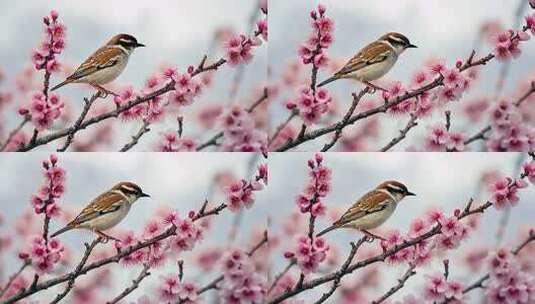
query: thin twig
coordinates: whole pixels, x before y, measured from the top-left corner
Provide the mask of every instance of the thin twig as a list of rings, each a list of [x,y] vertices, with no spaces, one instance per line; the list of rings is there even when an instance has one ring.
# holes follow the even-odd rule
[[[124,289],[121,293],[110,301],[107,302],[107,304],[113,304],[117,303],[128,295],[136,289],[138,288],[142,280],[149,276],[151,274],[149,271],[150,267],[148,263],[145,263],[141,271],[137,277],[133,280],[132,279],[132,284]]]
[[[396,137],[394,138],[387,144],[382,148],[381,147],[380,152],[385,152],[389,150],[400,142],[404,139],[405,139],[407,135],[410,130],[418,125],[416,121],[418,117],[414,114],[411,114],[409,120],[406,125],[403,129],[399,131],[400,134]]]
[[[31,121],[31,117],[28,113],[28,115],[25,115],[24,118],[18,126],[9,133],[8,137],[4,143],[0,146],[0,152],[3,152],[13,138],[27,123]]]
[[[126,152],[128,151],[136,145],[137,145],[140,139],[144,134],[148,133],[151,129],[149,128],[150,122],[147,120],[143,120],[143,123],[137,133],[133,136],[132,137],[131,141],[124,145],[119,151],[122,152]]]
[[[84,106],[80,115],[76,121],[71,132],[68,133],[67,138],[63,146],[56,151],[61,152],[65,152],[72,142],[74,138],[75,132],[76,134],[75,130],[80,127],[80,126],[87,115],[91,106],[98,98],[102,96],[101,91],[97,91],[90,99],[84,98],[84,102],[85,102]]]
[[[30,259],[26,259],[21,266],[18,271],[9,277],[8,281],[5,286],[1,289],[0,290],[0,300],[2,297],[9,288],[11,285],[20,274],[30,265],[31,265],[31,261]]]
[[[322,147],[321,152],[326,152],[334,146],[339,139],[341,137],[344,123],[347,123],[353,114],[361,99],[369,92],[370,88],[367,86],[362,90],[360,91],[358,95],[355,93],[352,94],[353,98],[353,101],[349,109],[344,116],[342,120],[342,123],[339,128],[335,130],[335,133],[333,138],[329,143],[325,144],[323,148]]]
[[[402,288],[403,288],[407,280],[411,277],[416,274],[416,271],[414,271],[416,265],[410,264],[409,267],[403,276],[399,279],[398,280],[398,284],[397,284],[390,289],[390,290],[380,297],[372,302],[372,304],[379,304],[383,302],[394,294]]]

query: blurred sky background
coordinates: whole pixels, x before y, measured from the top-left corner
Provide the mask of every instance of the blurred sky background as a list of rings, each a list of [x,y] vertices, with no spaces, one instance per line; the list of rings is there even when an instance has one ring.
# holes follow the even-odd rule
[[[0,9],[3,13],[0,22],[0,26],[3,30],[0,36],[0,68],[6,73],[8,84],[2,86],[12,88],[15,75],[31,64],[31,53],[38,45],[43,38],[43,29],[42,18],[54,9],[60,13],[60,19],[67,27],[67,47],[59,57],[60,62],[76,67],[92,53],[117,33],[129,33],[148,46],[134,51],[126,69],[114,83],[121,86],[131,85],[136,89],[141,89],[146,78],[156,71],[163,64],[175,64],[181,72],[185,72],[188,66],[199,64],[204,54],[208,54],[211,59],[215,61],[223,54],[219,51],[208,53],[216,31],[225,28],[231,28],[237,33],[251,33],[250,16],[259,11],[257,1],[246,0],[216,1],[207,0],[187,1],[178,1],[166,0],[161,1],[121,0],[70,1],[66,0],[51,1],[43,0],[9,2],[0,1]],[[239,102],[249,105],[254,102],[253,92],[266,81],[267,46],[263,45],[255,50],[255,59],[246,67],[241,87],[234,99],[229,101],[229,89],[237,69],[224,66],[213,77],[213,87],[205,91],[191,108],[199,110],[199,104],[217,103],[224,104]],[[56,91],[74,104],[74,114],[78,115],[83,96],[90,96],[93,90],[83,85],[71,85]],[[124,144],[141,126],[138,121],[119,129],[117,141],[110,149],[114,151]],[[9,129],[13,128],[21,119],[16,113],[22,99],[17,97],[16,104],[4,115]],[[151,132],[140,145],[145,150],[152,147],[158,132]],[[176,129],[176,115],[159,125],[163,130]],[[190,115],[186,116],[187,134],[195,135],[194,118]],[[51,84],[57,84],[65,77],[59,73],[51,77]],[[216,130],[205,132],[206,137],[212,137]],[[190,113],[192,109],[187,109],[185,113]],[[109,97],[106,102],[112,102]]]
[[[449,66],[454,66],[456,59],[466,59],[474,47],[482,23],[494,20],[500,22],[504,28],[518,28],[513,24],[519,3],[523,2],[522,19],[528,12],[528,0],[504,0],[500,1],[474,0],[452,0],[448,1],[434,0],[405,0],[401,1],[381,0],[348,0],[298,1],[270,0],[269,5],[270,46],[269,53],[270,79],[275,83],[280,83],[282,73],[290,61],[297,60],[297,47],[306,40],[311,32],[309,12],[320,3],[324,4],[327,10],[326,15],[334,20],[334,43],[326,52],[330,58],[341,60],[342,65],[360,49],[386,32],[394,31],[404,33],[418,48],[409,50],[401,55],[396,65],[384,78],[409,83],[410,78],[429,58],[439,58],[446,59]],[[521,45],[523,54],[519,59],[513,61],[503,94],[506,97],[516,88],[519,80],[526,80],[528,73],[534,80],[535,56],[535,44],[533,40]],[[461,102],[465,102],[474,97],[492,97],[500,66],[495,60],[480,70],[483,78],[477,82],[470,94],[464,96]],[[339,102],[340,111],[345,113],[351,102],[351,93],[361,89],[362,85],[350,80],[341,80],[325,86]],[[381,141],[372,142],[370,149],[377,150],[398,134],[398,130],[405,126],[408,120],[405,116],[395,119],[379,114],[381,121]],[[284,90],[275,100],[275,104],[270,112],[270,119],[273,129],[288,117],[288,111],[284,107],[284,102],[296,96],[294,90]],[[404,151],[410,143],[422,137],[431,122],[443,121],[444,111],[436,111],[434,116],[425,120],[411,132],[408,139],[393,149]],[[301,151],[319,150],[330,137],[326,136],[313,144],[303,145]],[[453,131],[463,131],[463,123],[458,115],[453,114]],[[322,81],[333,74],[323,69],[318,75],[318,80]],[[487,44],[479,50],[482,57],[490,52]],[[305,66],[306,75],[310,76],[310,66]],[[455,102],[452,108],[460,108],[459,102]],[[472,125],[470,134],[479,128]]]
[[[99,194],[107,190],[119,181],[134,181],[152,198],[138,200],[126,218],[115,228],[109,234],[116,235],[125,230],[133,230],[138,236],[149,219],[155,218],[156,211],[165,207],[177,210],[181,216],[186,216],[190,210],[198,210],[206,198],[213,207],[225,202],[225,196],[219,188],[213,191],[213,180],[216,174],[230,173],[237,179],[248,179],[254,175],[260,155],[249,153],[182,153],[178,154],[156,153],[69,153],[59,155],[59,165],[66,170],[66,191],[59,201],[59,205],[76,213]],[[0,158],[0,183],[2,191],[0,197],[1,215],[6,225],[0,227],[0,234],[12,231],[16,219],[31,206],[30,198],[43,182],[41,162],[49,157],[47,153],[1,153]],[[265,190],[255,194],[256,201],[252,208],[243,212],[241,219],[243,227],[254,227],[239,231],[232,245],[247,248],[253,247],[251,237],[255,232],[261,232],[265,229],[267,206]],[[226,242],[236,214],[226,210],[219,215],[212,218],[211,227],[194,252],[200,252],[205,248],[216,246],[223,248],[231,243]],[[73,252],[76,261],[83,242],[87,242],[96,238],[93,234],[82,231],[72,231],[59,237]],[[144,287],[129,299],[136,299],[142,291],[151,294],[152,289],[157,285],[159,275],[177,271],[176,264],[171,263],[171,258],[166,267],[156,268]],[[189,251],[179,256],[184,259],[187,270],[186,278],[205,284],[212,279],[213,274],[204,274],[195,272],[196,268],[189,259],[193,257]],[[21,262],[15,257],[23,240],[19,240],[6,256],[2,256],[5,274],[13,273]],[[127,268],[117,265],[110,265],[115,277],[128,282],[138,274],[140,268],[136,266]],[[66,223],[54,218],[51,222],[51,232],[58,229]],[[109,296],[118,294],[126,283],[106,291]],[[42,217],[33,217],[39,222],[27,224],[42,226]],[[112,242],[101,246],[114,246]],[[205,299],[211,298],[208,294]]]
[[[399,229],[402,233],[407,231],[412,220],[423,215],[430,207],[438,207],[448,215],[452,215],[455,208],[464,208],[470,197],[477,197],[477,187],[482,174],[490,170],[495,170],[506,176],[514,176],[519,158],[524,155],[513,153],[463,153],[457,154],[435,153],[328,153],[324,155],[324,165],[332,169],[332,192],[323,200],[329,212],[337,209],[339,215],[362,195],[384,181],[392,179],[401,181],[418,196],[405,198],[398,206],[393,215],[384,225],[374,231],[379,234],[392,229]],[[271,223],[270,230],[272,236],[280,235],[284,222],[297,227],[296,220],[288,221],[288,216],[297,209],[295,198],[304,188],[308,175],[307,160],[313,158],[313,153],[271,153],[269,161],[270,181],[268,201],[279,206],[270,212]],[[435,271],[443,271],[442,259],[447,258],[451,259],[450,270],[452,277],[470,282],[482,274],[468,274],[464,265],[459,260],[470,247],[487,245],[493,248],[496,241],[496,233],[499,221],[503,212],[490,208],[482,216],[478,230],[456,250],[443,257],[435,257],[434,262],[425,269],[417,269],[417,275],[408,281],[405,287],[391,299],[401,299],[403,295],[411,292],[418,294],[423,282],[424,275]],[[535,214],[535,187],[531,186],[520,194],[520,203],[512,209],[508,227],[505,232],[503,245],[516,247],[526,236],[527,227],[533,228],[533,214]],[[326,242],[340,247],[338,268],[349,252],[349,242],[356,241],[361,235],[351,230],[338,230],[325,235]],[[406,270],[406,266],[390,266],[379,263],[379,268],[382,274],[379,280],[381,287],[372,294],[368,294],[370,301],[387,291]],[[332,284],[325,284],[326,288],[304,293],[302,298],[306,303],[319,299],[320,291],[325,292]],[[317,221],[316,232],[321,231],[333,222],[325,217]],[[280,272],[288,262],[279,255],[279,262],[275,262],[275,274]],[[484,186],[479,201],[487,199],[488,195]],[[351,275],[341,281],[351,282]],[[289,250],[288,245],[282,244],[283,250]],[[367,246],[376,248],[376,243]],[[308,224],[308,218],[302,215],[305,220]],[[307,225],[302,232],[306,234]],[[333,298],[330,303],[337,303]]]

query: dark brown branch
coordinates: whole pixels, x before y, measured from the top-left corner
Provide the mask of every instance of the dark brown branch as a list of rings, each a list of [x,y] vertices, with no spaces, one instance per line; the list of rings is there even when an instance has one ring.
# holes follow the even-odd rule
[[[362,245],[363,243],[368,241],[368,236],[363,236],[356,244],[352,242],[351,245],[351,250],[348,256],[338,272],[342,273],[346,271],[353,260],[358,250]],[[316,301],[315,304],[320,304],[326,301],[336,290],[339,286],[342,278],[342,275],[335,277],[332,286],[329,291],[323,294],[321,298]]]
[[[80,126],[87,115],[91,106],[98,98],[102,96],[100,91],[97,91],[90,99],[84,98],[84,102],[85,102],[84,106],[80,115],[76,121],[71,132],[68,133],[67,138],[63,146],[57,150],[59,152],[65,152],[72,142],[74,138],[75,130],[80,127]]]
[[[136,289],[138,288],[142,280],[149,276],[151,274],[149,271],[150,266],[148,264],[144,264],[144,265],[141,271],[137,277],[133,280],[132,279],[132,284],[126,288],[117,296],[110,301],[107,302],[107,304],[113,304],[117,303],[128,295]]]
[[[370,90],[370,89],[367,85],[367,87],[360,91],[358,95],[355,93],[352,94],[353,98],[353,101],[349,109],[344,116],[342,120],[342,123],[339,128],[336,129],[335,132],[333,139],[328,143],[324,145],[324,146],[321,150],[321,152],[326,152],[334,146],[339,139],[341,137],[344,124],[347,123],[353,114],[360,101]]]
[[[82,270],[95,246],[102,241],[102,237],[98,237],[98,238],[94,240],[91,244],[86,243],[84,244],[86,248],[85,252],[81,260],[76,267],[73,272],[70,273],[68,280],[67,285],[63,292],[57,295],[56,298],[50,303],[58,303],[73,289],[75,281],[78,276]]]
[[[276,152],[282,152],[296,147],[304,143],[315,139],[324,135],[346,127],[353,124],[358,121],[380,113],[385,113],[390,108],[408,99],[416,97],[443,84],[443,76],[439,76],[435,80],[428,84],[399,96],[392,100],[387,101],[382,105],[364,112],[354,115],[346,121],[340,121],[323,128],[314,130],[290,140],[282,146],[275,149]],[[459,69],[460,72],[479,65],[485,65],[495,57],[492,53],[475,61],[474,62],[475,51],[472,51],[471,55],[465,63]]]
[[[275,298],[268,301],[269,304],[281,303],[285,300],[303,292],[339,278],[340,278],[357,270],[378,262],[384,261],[388,257],[395,254],[404,249],[415,245],[422,241],[430,238],[441,233],[441,226],[437,224],[427,232],[415,238],[410,239],[385,251],[381,254],[370,257],[351,265],[344,271],[340,271],[334,272],[304,283],[288,290]],[[493,204],[488,202],[474,209],[471,208],[472,200],[470,200],[462,213],[457,216],[459,220],[476,213],[482,213]]]
[[[112,256],[94,262],[81,268],[79,271],[74,271],[48,280],[43,282],[34,284],[30,288],[21,290],[11,298],[7,299],[5,303],[14,303],[21,299],[25,298],[38,292],[68,281],[74,279],[91,271],[99,268],[105,265],[113,263],[117,263],[123,258],[138,250],[148,247],[157,242],[165,239],[176,234],[177,226],[172,226],[160,234],[150,239],[138,243],[123,250]],[[196,221],[204,217],[218,214],[228,206],[225,204],[221,204],[209,210],[202,209],[192,218],[192,221]]]
[[[81,130],[105,120],[112,118],[118,117],[122,112],[126,111],[139,104],[145,103],[153,99],[158,96],[168,93],[170,91],[174,90],[174,80],[165,85],[164,87],[142,97],[138,97],[115,109],[115,110],[104,113],[91,118],[83,122],[78,126],[72,126],[45,136],[38,138],[36,137],[27,144],[19,147],[18,151],[29,151],[39,146],[44,145],[63,137],[67,136],[72,133],[73,135]],[[207,66],[205,65],[207,58],[205,55],[197,68],[191,74],[191,78],[201,73],[212,70],[216,70],[221,66],[226,63],[226,59],[221,59],[214,63]]]
[[[373,301],[372,304],[379,304],[383,302],[391,296],[402,288],[403,288],[407,280],[411,277],[416,274],[416,271],[414,271],[415,267],[415,265],[410,264],[409,268],[408,269],[403,276],[399,279],[398,278],[398,283],[389,290],[383,295],[376,300]]]
[[[389,150],[400,142],[405,139],[407,135],[410,130],[418,125],[416,121],[418,117],[414,114],[411,114],[409,120],[406,125],[403,129],[399,131],[400,134],[396,137],[394,138],[387,144],[382,148],[381,147],[380,152],[385,152]]]

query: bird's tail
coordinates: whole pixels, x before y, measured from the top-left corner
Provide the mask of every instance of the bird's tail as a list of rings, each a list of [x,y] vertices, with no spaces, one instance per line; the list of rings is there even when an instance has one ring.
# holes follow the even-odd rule
[[[50,235],[51,239],[52,238],[58,235],[70,230],[74,228],[75,227],[69,226],[65,226],[65,227],[57,231]]]
[[[70,80],[66,80],[64,81],[50,89],[50,91],[53,91],[73,81]]]
[[[337,226],[333,225],[323,230],[316,235],[316,237],[319,237],[330,231],[335,229],[339,227]]]
[[[321,87],[325,85],[338,79],[338,77],[334,76],[332,77],[331,77],[323,81],[317,85],[317,87]]]

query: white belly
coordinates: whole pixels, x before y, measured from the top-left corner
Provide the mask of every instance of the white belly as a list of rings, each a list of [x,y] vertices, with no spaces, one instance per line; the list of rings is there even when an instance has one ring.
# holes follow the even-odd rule
[[[355,229],[364,230],[372,229],[377,227],[384,223],[393,213],[396,207],[395,203],[387,206],[384,210],[374,213],[370,214],[352,222],[347,228],[351,228]]]
[[[117,78],[122,72],[126,66],[128,61],[128,57],[119,57],[119,62],[115,66],[108,68],[103,69],[93,73],[78,80],[75,82],[84,83],[90,83],[99,85],[103,85],[111,82]]]
[[[366,82],[376,80],[380,78],[390,71],[393,66],[397,60],[397,56],[392,56],[386,60],[382,62],[370,65],[360,69],[357,71],[346,76],[348,78],[352,78],[357,80]]]
[[[115,212],[110,213],[103,215],[84,224],[81,228],[91,229],[96,230],[103,231],[112,228],[125,218],[128,213],[130,209],[130,204],[124,203],[120,209]]]

